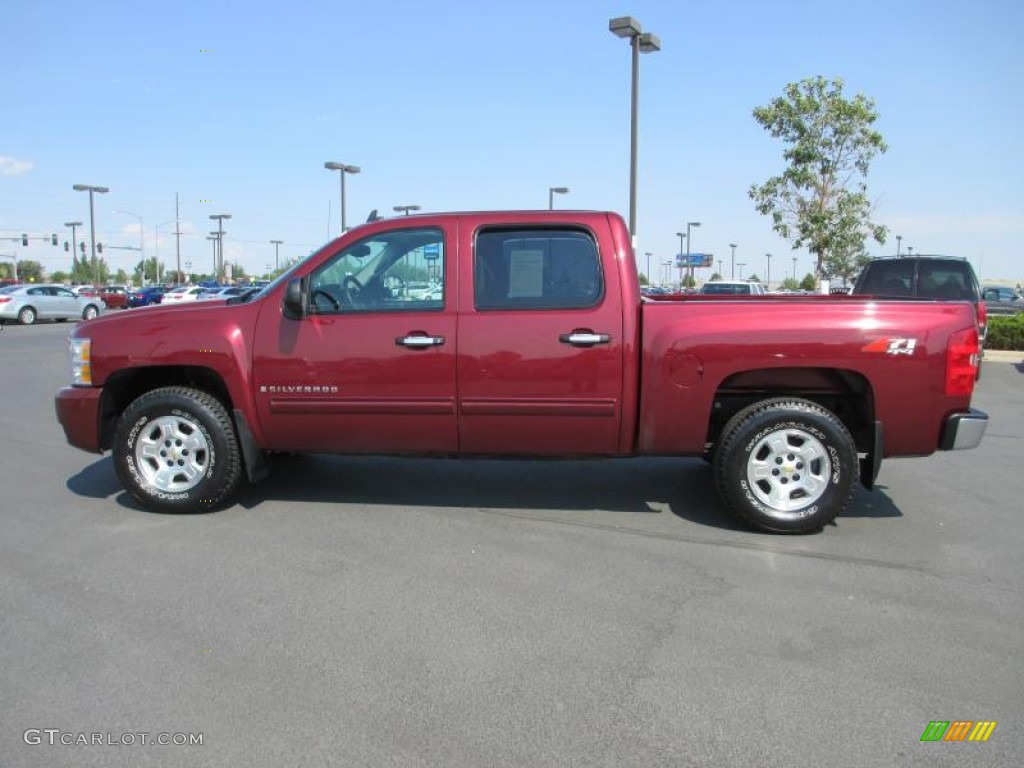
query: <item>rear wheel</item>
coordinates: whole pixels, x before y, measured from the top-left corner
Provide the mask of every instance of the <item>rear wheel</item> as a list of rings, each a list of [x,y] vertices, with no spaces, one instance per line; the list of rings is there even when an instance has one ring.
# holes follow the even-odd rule
[[[85,307],[83,311],[82,316],[83,320],[90,320],[95,318],[98,314],[98,308],[94,305],[90,304]]]
[[[30,325],[34,324],[37,318],[36,310],[32,307],[27,306],[22,308],[18,314],[18,320],[21,325]]]
[[[763,530],[784,533],[803,533],[819,530],[845,509],[852,495],[858,464],[856,446],[846,427],[835,415],[812,402],[798,399],[780,398],[757,403],[739,412],[726,424],[714,454],[714,469],[718,491],[723,503],[748,523]]]
[[[124,487],[147,508],[163,512],[195,512],[211,509],[225,501],[237,487],[241,478],[242,464],[235,428],[224,405],[206,392],[184,387],[167,387],[144,394],[129,405],[120,418],[115,438],[113,456],[117,473]]]

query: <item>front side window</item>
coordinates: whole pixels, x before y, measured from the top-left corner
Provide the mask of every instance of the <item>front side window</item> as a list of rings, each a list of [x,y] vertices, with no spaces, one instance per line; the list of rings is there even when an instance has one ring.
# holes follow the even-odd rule
[[[366,237],[345,248],[317,270],[312,277],[310,291],[311,311],[315,314],[362,312],[442,310],[444,306],[444,240],[442,231],[433,227],[387,231]]]
[[[603,294],[601,267],[596,245],[591,235],[583,231],[556,229],[502,229],[481,231],[476,238],[474,262],[475,305],[477,309],[568,309],[592,307],[599,302]]]

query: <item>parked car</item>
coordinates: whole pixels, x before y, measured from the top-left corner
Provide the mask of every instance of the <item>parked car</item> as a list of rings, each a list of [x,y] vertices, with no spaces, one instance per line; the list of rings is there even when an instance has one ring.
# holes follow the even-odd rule
[[[910,257],[888,257],[874,259],[865,266],[854,285],[853,295],[866,295],[891,298],[906,297],[969,301],[975,308],[980,340],[983,345],[987,329],[987,308],[982,300],[980,285],[969,261],[962,257],[931,255],[917,255]]]
[[[233,296],[237,296],[249,289],[244,286],[224,286],[222,287],[205,289],[199,295],[197,300],[201,301],[221,299],[226,299]]]
[[[125,309],[128,305],[128,290],[125,286],[109,285],[100,288],[97,292],[98,297],[110,308]]]
[[[72,384],[57,394],[56,411],[70,445],[95,453],[110,450],[119,482],[146,508],[166,512],[200,512],[225,504],[245,476],[254,481],[266,475],[273,452],[544,457],[709,456],[721,504],[757,528],[790,533],[819,530],[848,507],[857,481],[871,489],[884,458],[976,447],[986,431],[987,415],[970,407],[980,353],[974,311],[968,303],[816,297],[734,301],[714,296],[686,296],[674,301],[641,301],[629,231],[621,216],[605,212],[495,211],[379,220],[352,229],[307,258],[249,301],[203,302],[184,311],[158,307],[131,316],[113,315],[76,327],[70,342]],[[429,250],[442,254],[437,288],[415,300],[396,288]]]
[[[201,293],[203,293],[206,289],[200,286],[180,286],[164,293],[161,304],[170,304],[196,301]]]
[[[1012,287],[991,285],[983,287],[983,297],[985,305],[989,314],[1015,314],[1019,312],[1024,312],[1024,297]]]
[[[128,295],[128,307],[139,307],[162,303],[161,302],[166,290],[163,286],[155,285],[157,286],[148,286],[132,291]]]
[[[698,290],[701,295],[730,295],[734,296],[753,295],[764,295],[768,293],[766,286],[760,282],[747,280],[714,280],[706,283]]]
[[[106,307],[100,298],[77,295],[63,285],[32,284],[0,287],[0,322],[16,322],[23,325],[31,325],[39,320],[90,320],[100,314]]]

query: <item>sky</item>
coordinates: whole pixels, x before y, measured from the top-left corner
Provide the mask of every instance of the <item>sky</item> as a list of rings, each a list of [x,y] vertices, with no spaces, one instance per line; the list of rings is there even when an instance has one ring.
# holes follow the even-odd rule
[[[89,199],[72,184],[107,186],[111,192],[95,197],[96,239],[108,246],[140,246],[173,268],[175,195],[180,199],[182,265],[203,272],[212,268],[211,215],[226,213],[225,257],[253,273],[263,273],[276,257],[271,240],[282,240],[280,260],[303,257],[339,234],[339,174],[323,168],[325,160],[357,165],[362,173],[346,176],[346,219],[351,228],[374,209],[389,217],[397,205],[418,205],[428,211],[547,208],[549,187],[569,187],[555,207],[629,213],[630,49],[608,31],[608,19],[629,14],[661,39],[662,50],[640,57],[638,248],[639,268],[659,280],[691,221],[691,251],[712,253],[728,276],[733,242],[738,274],[779,278],[811,269],[811,256],[778,237],[747,195],[750,187],[783,170],[782,145],[755,122],[751,110],[781,95],[786,84],[815,76],[843,78],[846,94],[873,98],[888,151],[874,160],[867,182],[877,221],[891,230],[887,244],[869,246],[872,255],[894,255],[899,234],[902,251],[966,256],[985,281],[1024,282],[1024,145],[1024,4],[1016,0],[928,0],[690,3],[673,0],[517,0],[513,2],[265,2],[87,3],[6,0],[0,83],[0,253],[40,261],[48,271],[70,269],[70,255],[40,239],[22,247],[21,236],[71,238],[65,221],[83,221],[77,235],[88,237]],[[138,251],[104,251],[112,268],[131,269]]]

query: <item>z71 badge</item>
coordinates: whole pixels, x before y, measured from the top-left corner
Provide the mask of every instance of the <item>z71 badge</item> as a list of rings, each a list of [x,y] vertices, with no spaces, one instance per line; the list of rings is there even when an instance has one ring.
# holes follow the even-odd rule
[[[867,352],[883,352],[890,355],[914,355],[916,346],[916,339],[912,338],[881,338],[862,347],[862,351]]]

